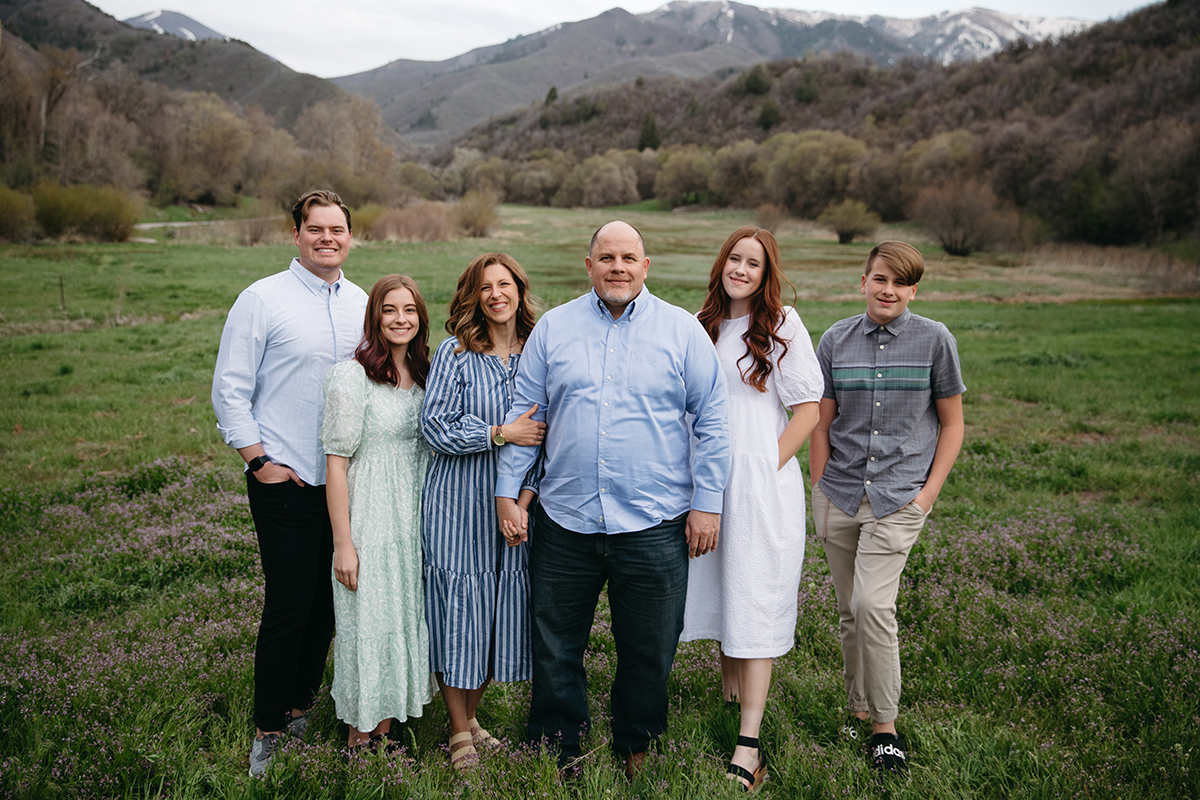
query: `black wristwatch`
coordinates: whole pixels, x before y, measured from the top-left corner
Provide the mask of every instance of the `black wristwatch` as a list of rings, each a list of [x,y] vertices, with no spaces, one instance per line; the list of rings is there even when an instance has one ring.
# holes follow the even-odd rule
[[[269,457],[265,455],[262,455],[254,458],[247,462],[250,473],[255,473],[268,463],[273,463]]]

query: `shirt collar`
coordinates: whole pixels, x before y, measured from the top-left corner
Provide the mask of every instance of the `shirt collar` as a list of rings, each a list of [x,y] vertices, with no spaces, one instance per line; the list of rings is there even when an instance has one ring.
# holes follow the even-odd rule
[[[331,287],[335,295],[340,294],[340,285],[345,273],[340,270],[338,278],[334,283],[328,284],[322,279],[304,267],[297,258],[293,259],[288,269],[301,280],[302,284],[314,294],[325,294]]]
[[[652,296],[644,283],[642,289],[626,308],[617,322],[631,318],[637,313],[639,308],[647,307]],[[607,307],[593,288],[590,293],[591,305],[601,316],[607,322],[614,322],[613,318]]]
[[[861,318],[860,327],[860,332],[864,334],[870,334],[881,328],[886,330],[893,335],[899,335],[912,317],[912,311],[906,307],[900,316],[885,325],[881,325],[871,320],[868,314],[864,313]]]

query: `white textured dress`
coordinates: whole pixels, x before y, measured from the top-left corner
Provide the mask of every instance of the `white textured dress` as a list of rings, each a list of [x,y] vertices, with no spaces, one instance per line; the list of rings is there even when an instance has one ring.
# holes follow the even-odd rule
[[[418,385],[407,390],[371,381],[357,361],[346,361],[332,367],[324,380],[326,403],[321,437],[326,453],[348,457],[349,510],[351,538],[359,559],[358,590],[353,593],[332,576],[336,627],[334,642],[334,675],[331,691],[338,718],[362,731],[370,731],[384,719],[418,717],[431,699],[428,634],[424,615],[421,536],[421,496],[430,451],[418,430],[425,392]]]
[[[683,641],[710,639],[720,641],[724,654],[737,658],[767,658],[783,655],[793,647],[797,613],[797,597],[805,546],[805,493],[800,464],[795,458],[778,470],[778,439],[789,421],[784,406],[820,401],[824,383],[809,335],[795,309],[787,308],[778,334],[790,344],[782,360],[778,344],[771,356],[773,365],[765,392],[759,392],[743,381],[737,359],[746,370],[752,365],[743,339],[750,317],[722,321],[716,348],[728,384],[731,444],[730,474],[725,491],[718,548],[690,561]]]

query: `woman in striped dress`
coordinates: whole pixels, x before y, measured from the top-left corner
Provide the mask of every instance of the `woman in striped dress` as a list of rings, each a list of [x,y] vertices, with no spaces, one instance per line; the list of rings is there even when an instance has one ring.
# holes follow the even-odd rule
[[[532,408],[510,425],[501,425],[512,403],[512,386],[522,348],[535,322],[533,301],[526,272],[506,253],[488,253],[475,258],[460,277],[445,327],[450,335],[438,348],[429,371],[421,429],[433,452],[424,488],[422,527],[427,622],[430,635],[431,671],[435,673],[450,716],[450,758],[454,768],[468,768],[475,762],[475,745],[498,743],[474,718],[488,681],[527,680],[531,675],[528,569],[527,544],[506,547],[499,528],[494,495],[499,449],[509,443],[531,447],[543,443],[545,424],[531,420]],[[526,510],[535,496],[536,482],[527,478],[517,503]]]

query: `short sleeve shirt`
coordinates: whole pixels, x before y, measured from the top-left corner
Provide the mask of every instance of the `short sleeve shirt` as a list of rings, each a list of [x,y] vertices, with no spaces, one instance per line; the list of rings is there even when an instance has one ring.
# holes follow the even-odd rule
[[[954,338],[943,324],[906,311],[885,326],[875,323],[865,314],[837,322],[823,334],[816,353],[825,382],[824,397],[835,399],[839,410],[829,430],[831,454],[819,486],[830,501],[849,515],[856,514],[865,493],[877,518],[893,513],[914,500],[928,478],[936,447],[939,425],[935,401],[965,392]]]

